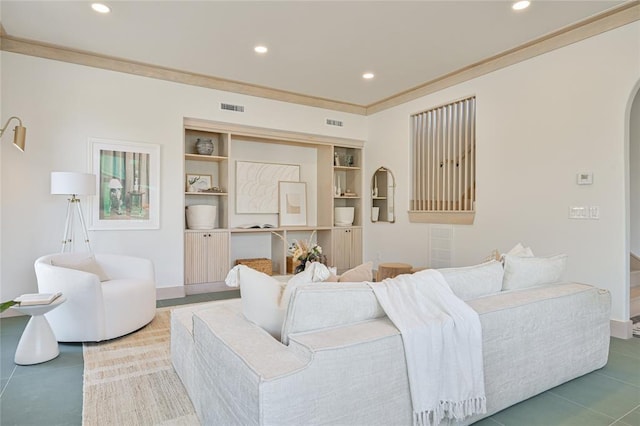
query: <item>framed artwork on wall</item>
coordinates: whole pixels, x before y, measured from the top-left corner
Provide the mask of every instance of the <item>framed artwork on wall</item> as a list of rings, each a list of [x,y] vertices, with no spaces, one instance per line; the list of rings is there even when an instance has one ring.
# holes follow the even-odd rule
[[[301,182],[281,181],[278,183],[279,189],[279,226],[307,226],[306,201],[306,182]]]
[[[90,169],[97,177],[96,196],[91,204],[90,225],[89,229],[96,230],[158,229],[160,213],[159,192],[160,146],[156,144],[139,143],[104,139],[90,138]]]
[[[236,213],[261,213],[259,214],[269,213],[278,214],[278,182],[283,181],[299,181],[300,177],[300,166],[292,164],[267,163],[244,161],[236,161]]]

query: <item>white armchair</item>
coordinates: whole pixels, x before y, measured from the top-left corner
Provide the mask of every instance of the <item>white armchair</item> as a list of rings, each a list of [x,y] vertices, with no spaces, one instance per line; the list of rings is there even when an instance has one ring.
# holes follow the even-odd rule
[[[58,341],[68,342],[101,341],[118,337],[134,331],[149,323],[155,317],[156,299],[155,279],[153,263],[147,259],[118,255],[93,255],[86,253],[60,253],[41,257],[36,260],[34,265],[40,293],[62,292],[68,300],[56,309],[46,314],[48,320]]]

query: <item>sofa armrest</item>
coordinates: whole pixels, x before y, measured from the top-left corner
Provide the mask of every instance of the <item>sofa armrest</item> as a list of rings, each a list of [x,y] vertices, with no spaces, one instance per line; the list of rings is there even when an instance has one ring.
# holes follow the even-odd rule
[[[95,254],[96,260],[110,279],[130,278],[135,279],[148,280],[155,283],[154,263],[149,259],[122,255],[102,254]]]
[[[223,358],[236,365],[232,368],[247,369],[260,380],[266,380],[293,372],[306,367],[310,360],[310,353],[295,352],[291,350],[260,327],[246,319],[242,313],[225,306],[218,306],[195,312],[193,316],[193,333],[196,347],[203,349],[203,353],[209,353],[214,359],[221,360],[212,353],[216,352],[224,352]],[[231,368],[231,366],[222,366],[222,368]]]

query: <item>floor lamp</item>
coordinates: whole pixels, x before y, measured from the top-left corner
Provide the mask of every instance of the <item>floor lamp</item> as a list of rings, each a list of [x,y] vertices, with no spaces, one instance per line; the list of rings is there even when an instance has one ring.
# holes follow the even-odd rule
[[[68,199],[64,232],[61,251],[64,252],[68,249],[72,252],[73,244],[73,231],[74,215],[77,213],[81,224],[83,235],[88,251],[92,252],[88,236],[86,225],[80,204],[80,199],[76,197],[79,195],[94,195],[96,190],[96,177],[94,174],[71,172],[51,172],[51,194],[58,195],[67,195],[72,197]]]

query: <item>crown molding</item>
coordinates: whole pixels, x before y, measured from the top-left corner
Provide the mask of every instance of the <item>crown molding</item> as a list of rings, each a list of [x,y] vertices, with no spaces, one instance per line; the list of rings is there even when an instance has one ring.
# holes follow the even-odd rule
[[[399,105],[509,66],[631,23],[640,20],[640,0],[632,0],[612,9],[529,42],[450,73],[411,89],[366,106],[316,97],[194,73],[72,49],[51,44],[13,37],[7,34],[0,22],[0,50],[109,70],[196,86],[308,106],[361,115],[370,115]]]
[[[640,0],[634,0],[580,22],[561,29],[522,45],[478,62],[423,84],[419,86],[367,106],[366,115],[371,115],[444,89],[529,59],[534,57],[586,39],[625,25],[640,20]]]
[[[364,106],[326,99],[230,80],[153,65],[59,46],[15,37],[0,32],[0,50],[15,53],[71,63],[168,81],[269,99],[285,102],[355,114],[365,115],[366,110]]]

